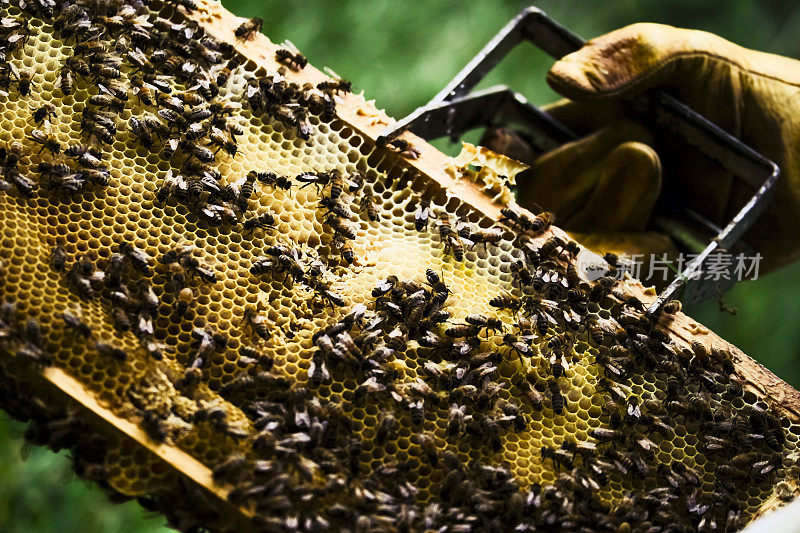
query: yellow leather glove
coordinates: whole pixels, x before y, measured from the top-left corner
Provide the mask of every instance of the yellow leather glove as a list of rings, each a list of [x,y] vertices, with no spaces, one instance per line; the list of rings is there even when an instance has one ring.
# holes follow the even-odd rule
[[[618,102],[655,87],[664,88],[698,112],[780,165],[782,172],[772,204],[743,238],[762,254],[761,273],[788,263],[800,255],[800,61],[746,49],[709,33],[655,24],[635,24],[596,38],[577,51],[556,62],[548,74],[548,84],[571,101],[558,103],[548,110],[584,137],[537,158],[527,176],[518,177],[520,204],[555,211],[563,228],[592,235],[576,237],[599,249],[626,249],[632,252],[669,250],[672,246],[666,236],[642,231],[660,190],[662,178],[681,187],[690,207],[723,226],[753,193],[706,156],[676,152],[676,147],[659,145],[657,155],[648,131],[625,119]],[[501,152],[503,144],[515,144],[503,138],[503,132],[492,132],[485,139]]]

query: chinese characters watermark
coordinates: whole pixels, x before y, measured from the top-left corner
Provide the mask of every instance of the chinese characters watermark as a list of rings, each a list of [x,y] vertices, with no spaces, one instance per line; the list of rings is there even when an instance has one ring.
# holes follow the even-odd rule
[[[758,279],[761,257],[760,253],[749,255],[743,254],[718,253],[710,254],[700,265],[693,262],[700,254],[681,253],[677,256],[635,254],[619,256],[615,268],[609,272],[609,264],[603,260],[579,258],[579,266],[590,279],[596,279],[606,274],[621,280],[627,272],[631,277],[652,281],[659,280],[668,281],[674,277],[682,277],[687,280],[697,280],[712,281],[731,280],[740,281]]]

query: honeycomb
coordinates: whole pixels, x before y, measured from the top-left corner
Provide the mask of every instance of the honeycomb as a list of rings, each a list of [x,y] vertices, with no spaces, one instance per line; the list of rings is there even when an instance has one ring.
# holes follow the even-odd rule
[[[583,530],[655,531],[734,530],[749,522],[774,495],[796,486],[799,419],[740,376],[738,356],[723,341],[678,338],[670,329],[682,314],[646,315],[642,300],[610,275],[590,284],[573,265],[580,248],[539,217],[503,210],[511,220],[496,224],[458,196],[435,186],[412,164],[420,146],[378,146],[330,108],[360,97],[327,87],[292,87],[298,65],[274,63],[269,71],[203,29],[204,4],[106,1],[37,2],[3,2],[0,125],[3,167],[0,197],[0,373],[0,402],[13,417],[30,422],[25,436],[29,443],[70,450],[77,474],[102,485],[116,501],[136,497],[147,510],[164,513],[176,529],[352,531]],[[72,74],[72,92],[65,94],[65,72]],[[229,79],[215,83],[226,66]]]

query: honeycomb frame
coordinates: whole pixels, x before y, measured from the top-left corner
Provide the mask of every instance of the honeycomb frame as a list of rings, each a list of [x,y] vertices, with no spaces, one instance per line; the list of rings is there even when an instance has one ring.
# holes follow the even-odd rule
[[[4,375],[14,386],[16,396],[25,398],[25,394],[36,390],[36,395],[62,406],[78,419],[86,415],[92,428],[100,420],[105,425],[107,434],[120,439],[106,459],[108,469],[97,481],[118,493],[145,498],[155,484],[162,486],[162,493],[184,493],[186,507],[202,505],[215,508],[215,512],[206,516],[198,514],[200,521],[220,529],[247,528],[253,526],[248,520],[253,514],[252,508],[231,506],[227,501],[231,489],[214,482],[209,464],[219,463],[223,452],[204,445],[202,451],[180,439],[175,440],[175,444],[157,443],[136,423],[138,414],[124,400],[129,389],[118,389],[116,394],[107,392],[97,395],[98,386],[86,388],[83,379],[97,371],[90,365],[107,366],[95,357],[81,357],[81,363],[69,364],[64,368],[57,365],[34,372],[15,361],[7,361],[3,366]],[[330,130],[351,132],[344,140],[352,148],[350,153],[355,160],[338,161],[345,165],[364,164],[367,170],[395,182],[381,190],[388,196],[398,197],[405,202],[402,217],[410,223],[410,200],[415,191],[424,191],[443,205],[450,207],[463,218],[487,227],[501,220],[500,206],[493,204],[474,183],[464,179],[457,179],[446,172],[450,159],[419,139],[407,134],[403,137],[421,152],[418,159],[405,159],[390,151],[377,149],[373,144],[378,134],[387,125],[388,117],[361,97],[347,93],[337,104],[337,119],[329,126]],[[798,393],[751,359],[682,314],[668,324],[677,346],[688,348],[699,339],[705,346],[728,350],[733,356],[738,374],[745,379],[749,393],[755,398],[769,398],[769,404],[782,414],[793,429],[800,423]],[[276,47],[260,34],[244,42],[235,39],[232,34],[242,21],[212,2],[201,2],[198,9],[188,14],[180,7],[174,20],[184,18],[196,20],[217,40],[230,43],[249,60],[243,70],[275,72],[279,65],[273,60]],[[102,235],[103,231],[81,217],[90,205],[84,204],[82,212],[69,208],[71,216],[78,217],[77,222],[69,221],[79,232],[79,243],[90,237],[98,238],[108,256],[120,235]],[[413,442],[410,428],[403,427],[394,453],[405,457],[419,468],[424,468],[418,445]],[[214,402],[214,391],[228,383],[221,376],[235,368],[235,361],[220,360],[212,365],[219,368],[220,376],[211,375],[208,381],[210,388],[201,390],[201,400]],[[173,379],[168,372],[178,370],[181,366],[167,366],[159,371],[162,375],[150,375],[145,365],[132,361],[129,373],[154,380],[157,392],[161,386],[168,388]],[[81,309],[94,328],[101,327],[103,339],[110,340],[119,338],[100,309],[84,304]],[[214,307],[208,288],[204,285],[195,285],[199,295],[197,302],[220,314],[231,328],[236,322],[236,317],[218,305]],[[485,299],[492,289],[486,285],[468,290],[463,282],[454,282],[457,301]],[[10,249],[27,258],[23,250],[25,246],[36,247],[36,240],[18,241],[15,248],[4,243],[1,257],[5,268],[11,268],[12,282],[19,274],[7,254]],[[322,226],[318,220],[302,234],[304,240],[323,249],[330,248],[330,236],[326,240]],[[146,161],[143,166],[155,163],[160,170],[166,170],[157,159],[147,155],[129,139],[114,142],[125,146],[124,152],[135,154],[130,159],[134,168],[137,158]],[[619,298],[631,293],[647,303],[654,298],[653,292],[632,281],[627,281],[619,287]],[[329,78],[309,66],[298,73],[288,72],[286,77],[301,84],[308,81],[316,84]],[[449,279],[462,267],[433,253],[425,263],[442,270],[445,279]],[[483,260],[481,272],[493,271],[508,275],[503,269],[503,260],[494,264],[473,251],[468,253],[468,264],[478,264]],[[25,271],[25,280],[32,283],[35,272],[44,273],[58,284],[62,280],[45,266],[49,257],[39,257],[36,267]],[[368,409],[358,418],[369,431],[364,434],[372,440],[378,421],[378,409]],[[164,253],[177,239],[161,235],[153,244],[137,232],[133,232],[140,240],[145,239],[147,249]],[[307,371],[309,360],[299,357],[283,346],[280,363],[296,365],[297,369]],[[579,432],[586,438],[588,426],[578,427],[573,419],[573,431],[566,431],[550,418],[548,431],[560,437]],[[373,240],[356,250],[362,259],[374,254],[380,258],[384,250]],[[540,464],[536,475],[528,474],[526,483],[555,481],[555,468],[546,475]],[[505,459],[516,456],[514,452],[522,447],[517,436],[510,434],[505,445],[508,451],[500,455]],[[136,194],[153,194],[156,189],[156,180],[141,182],[133,189]],[[442,424],[425,419],[425,429],[441,438],[445,429]],[[555,227],[534,239],[539,245],[554,234],[568,241],[567,235]],[[38,73],[34,77],[34,86],[53,84],[55,68],[49,75]],[[277,153],[303,147],[303,143],[295,139],[272,150]],[[189,216],[178,206],[173,205],[163,208],[185,223]],[[200,490],[193,498],[185,497],[187,490],[180,480],[185,477]],[[278,132],[278,137],[288,135],[282,124],[262,124],[259,128]],[[275,282],[289,306],[295,296],[285,284]],[[530,464],[540,462],[538,454],[528,449],[522,471]],[[92,250],[82,248],[75,243],[67,243],[71,256]],[[213,431],[202,427],[193,439],[208,440]],[[278,324],[278,335],[284,335],[293,326],[288,320]],[[390,451],[377,453],[368,464],[381,465],[381,460],[389,455]],[[538,437],[537,442],[555,446],[564,439]],[[181,355],[176,355],[175,362],[184,366],[191,349],[186,348]],[[75,131],[60,133],[59,138],[63,142],[76,140]],[[18,226],[17,220],[12,220],[12,229],[5,218],[2,224],[6,236]],[[292,201],[312,197],[310,188],[296,193]],[[181,345],[188,347],[190,330],[182,330],[177,336],[182,336]],[[471,455],[466,444],[455,446],[460,452],[473,459],[482,455]],[[437,237],[427,236],[424,244],[438,250]],[[413,246],[405,247],[402,242],[397,242],[397,247],[386,253],[395,253],[399,250],[413,251]],[[372,286],[383,277],[372,271],[367,279]],[[403,274],[419,279],[424,273],[417,268]],[[296,174],[310,168],[288,165],[288,170]],[[404,231],[402,237],[412,242],[416,238],[412,232]],[[247,293],[238,283],[231,282],[231,290]],[[234,421],[247,428],[248,420],[241,415]],[[599,412],[601,406],[590,402],[585,409]],[[21,307],[21,314],[30,314],[32,303]],[[411,174],[411,190],[401,187]],[[38,288],[37,299],[42,302],[45,298],[44,291]],[[237,446],[225,442],[225,451],[229,453]],[[268,315],[273,320],[282,319],[278,311]],[[60,351],[53,340],[49,340],[53,353]],[[249,294],[241,298],[251,304],[256,304],[258,299],[251,301]],[[304,349],[310,348],[310,336],[306,336]],[[237,265],[239,269],[250,264],[241,260]],[[444,479],[440,477],[429,482],[428,487]],[[134,352],[138,347],[130,343],[125,346]],[[186,528],[190,525],[177,521],[177,527]],[[127,108],[121,116],[126,121],[129,117]],[[147,476],[151,483],[136,483]],[[72,376],[74,372],[84,376],[81,380]],[[345,383],[344,387],[354,388],[356,383]],[[47,219],[59,217],[48,211]],[[2,286],[4,297],[10,284]],[[408,375],[417,376],[416,370],[412,368]],[[239,173],[248,170],[239,165]],[[381,188],[377,180],[371,185]],[[51,308],[43,307],[43,312],[48,313]],[[584,398],[579,396],[573,399],[579,402]],[[465,294],[473,294],[473,298],[465,298]],[[507,257],[512,257],[508,250],[504,250]],[[344,397],[341,390],[333,392]],[[12,140],[4,135],[3,142]],[[524,212],[517,206],[513,206],[518,212]],[[76,310],[71,305],[64,310]],[[25,123],[25,129],[29,131],[30,125]],[[191,225],[198,232],[198,224]],[[352,303],[360,303],[353,296]],[[543,416],[538,422],[546,423]],[[314,234],[324,235],[315,239]],[[84,373],[82,367],[90,368]]]

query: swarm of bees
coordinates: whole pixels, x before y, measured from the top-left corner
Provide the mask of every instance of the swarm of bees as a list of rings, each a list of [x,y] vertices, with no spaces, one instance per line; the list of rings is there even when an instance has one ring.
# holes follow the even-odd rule
[[[197,9],[192,0],[168,0],[169,19],[142,2],[127,0],[0,2],[0,99],[24,101],[26,129],[0,145],[0,205],[43,206],[58,236],[43,252],[49,276],[70,296],[67,306],[47,302],[50,315],[25,300],[16,264],[34,265],[40,258],[1,263],[11,274],[0,279],[0,403],[16,418],[30,422],[26,442],[70,451],[76,472],[113,492],[105,462],[115,444],[97,432],[77,408],[61,408],[31,394],[13,365],[31,373],[56,366],[83,377],[83,369],[119,384],[123,412],[157,445],[184,447],[203,460],[230,503],[248,509],[256,528],[271,531],[498,531],[581,530],[658,531],[733,530],[748,522],[754,498],[769,495],[793,443],[779,412],[749,397],[727,350],[700,342],[680,346],[667,331],[680,302],[668,302],[657,316],[646,313],[644,302],[623,293],[618,282],[619,259],[608,253],[606,275],[589,285],[574,266],[581,247],[550,231],[553,213],[528,214],[507,206],[498,224],[487,225],[407,189],[408,168],[393,182],[364,156],[352,165],[313,155],[320,167],[296,159],[291,173],[278,157],[248,158],[255,147],[244,123],[254,114],[290,144],[335,151],[316,127],[334,119],[352,84],[336,75],[315,84],[290,81],[309,62],[289,41],[275,51],[276,71],[243,73],[245,60],[231,43],[219,42],[183,14]],[[221,506],[191,481],[175,476],[174,485],[147,486],[154,493],[138,500],[149,510],[165,513],[174,527],[188,530],[229,526]],[[115,159],[121,148],[148,162],[137,191],[137,212],[128,216],[125,206],[84,217],[84,205],[116,196],[127,171]],[[21,61],[38,36],[29,22],[36,17],[67,52],[46,99],[41,64]],[[376,261],[362,252],[389,236],[431,248],[365,283]],[[381,159],[402,166],[422,153],[408,139],[396,136],[377,148]],[[491,263],[492,283],[480,302],[468,285],[480,279],[479,261]],[[251,41],[264,23],[255,17],[234,29],[232,40]],[[667,452],[680,446],[679,434],[696,440],[685,458]],[[161,218],[175,222],[154,238],[144,225],[162,226]],[[524,449],[527,463],[504,460],[515,453],[509,443]],[[298,233],[297,214],[312,222]],[[438,259],[435,266],[422,263],[429,252]],[[641,382],[663,384],[655,393]],[[91,235],[88,247],[77,232]],[[77,112],[63,112],[75,100]]]

